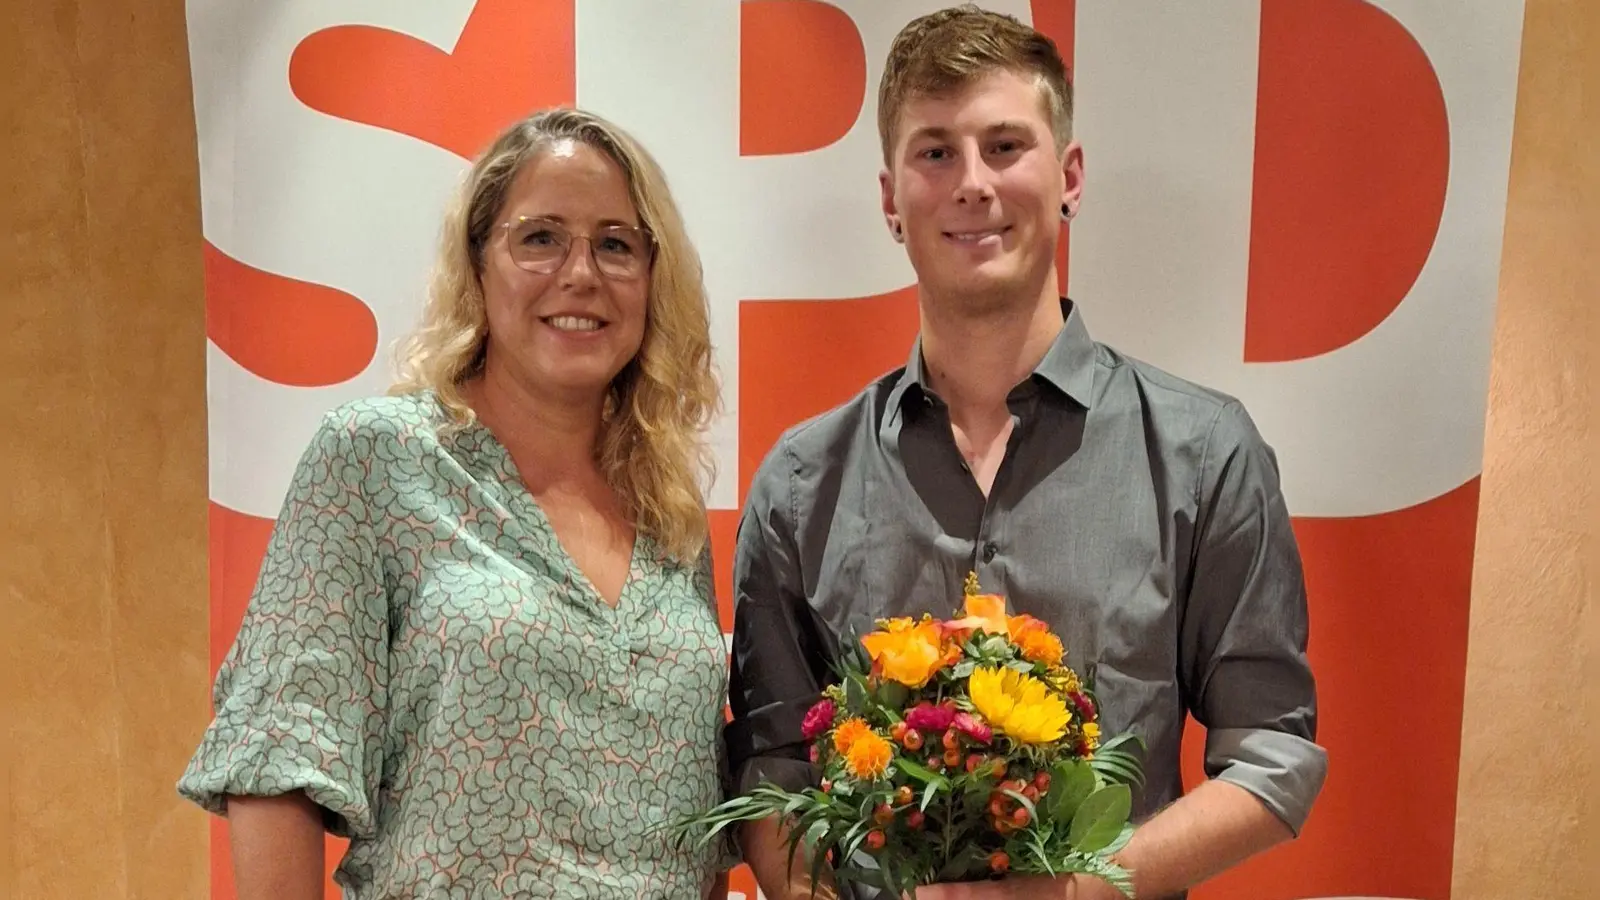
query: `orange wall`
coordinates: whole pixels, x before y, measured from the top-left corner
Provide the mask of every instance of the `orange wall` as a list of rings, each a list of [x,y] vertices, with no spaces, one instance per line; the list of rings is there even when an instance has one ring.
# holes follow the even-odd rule
[[[1456,900],[1538,897],[1553,900],[1591,900],[1600,895],[1600,874],[1596,872],[1595,805],[1599,791],[1593,698],[1597,674],[1595,593],[1596,505],[1600,498],[1595,426],[1596,382],[1600,374],[1600,92],[1600,4],[1592,0],[1533,0],[1527,12],[1494,348],[1469,643],[1453,893]]]
[[[9,236],[0,247],[0,283],[8,287],[0,318],[0,373],[11,397],[0,411],[0,466],[10,488],[0,516],[0,898],[113,897],[201,900],[207,893],[207,828],[202,814],[179,803],[171,788],[205,720],[208,687],[203,303],[193,125],[182,3],[177,0],[38,0],[12,6],[20,27],[0,31],[0,114],[8,136],[3,174]],[[1577,863],[1593,856],[1594,754],[1581,752],[1594,715],[1576,686],[1594,683],[1595,653],[1572,636],[1594,630],[1592,568],[1578,554],[1594,546],[1592,425],[1596,351],[1596,236],[1600,230],[1600,113],[1593,85],[1600,85],[1600,5],[1591,0],[1529,0],[1485,460],[1462,757],[1454,897],[1463,900],[1532,896],[1590,900],[1595,882]],[[1520,771],[1539,777],[1513,788]]]

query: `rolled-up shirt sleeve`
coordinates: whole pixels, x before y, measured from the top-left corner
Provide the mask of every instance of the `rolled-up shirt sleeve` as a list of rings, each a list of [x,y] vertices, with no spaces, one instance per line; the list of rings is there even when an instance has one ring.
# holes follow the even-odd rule
[[[300,791],[325,810],[327,830],[344,837],[372,838],[386,752],[389,652],[389,596],[382,579],[375,530],[363,485],[371,466],[365,450],[371,444],[347,418],[329,412],[301,458],[274,528],[253,594],[234,643],[217,674],[213,691],[214,717],[177,786],[181,795],[215,814],[226,814],[229,796],[275,796]]]
[[[1207,729],[1205,759],[1207,775],[1250,791],[1298,836],[1323,785],[1327,768],[1326,752],[1316,743],[1317,713],[1315,681],[1307,658],[1308,614],[1302,563],[1281,488],[1275,455],[1240,404],[1231,401],[1218,414],[1205,448],[1198,486],[1198,517],[1192,575],[1183,611],[1180,662],[1185,698],[1193,715]]]
[[[743,794],[765,781],[793,791],[817,782],[801,732],[802,719],[827,682],[833,644],[808,603],[796,540],[795,471],[786,441],[781,439],[753,477],[737,533],[733,578],[735,595],[730,686],[731,719],[725,731],[734,794]]]

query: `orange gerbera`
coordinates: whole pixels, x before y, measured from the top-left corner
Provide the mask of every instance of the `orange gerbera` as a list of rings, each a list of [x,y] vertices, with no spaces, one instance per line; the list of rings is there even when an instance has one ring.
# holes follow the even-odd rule
[[[883,737],[869,731],[853,741],[845,755],[847,770],[856,778],[866,780],[875,780],[883,775],[893,755],[892,746]]]
[[[861,739],[872,734],[870,726],[862,719],[858,717],[852,717],[841,723],[836,729],[833,735],[833,743],[836,751],[842,755],[847,755],[854,744]]]
[[[863,637],[862,645],[883,677],[912,688],[921,688],[945,665],[947,657],[941,644],[940,626],[930,618],[916,624],[901,626],[898,622],[910,620],[891,620],[884,625],[891,630],[876,631]]]

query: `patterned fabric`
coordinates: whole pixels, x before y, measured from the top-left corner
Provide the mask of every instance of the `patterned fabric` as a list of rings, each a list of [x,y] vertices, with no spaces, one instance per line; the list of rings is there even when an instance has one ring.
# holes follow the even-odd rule
[[[709,553],[697,568],[664,561],[650,539],[640,536],[618,606],[608,607],[562,547],[501,444],[480,424],[443,436],[444,413],[430,393],[355,401],[328,414],[297,467],[244,622],[214,684],[215,717],[179,784],[180,794],[219,814],[227,794],[272,795],[300,789],[329,812],[329,830],[352,839],[336,877],[347,898],[688,898],[701,896],[716,871],[733,863],[723,852],[678,851],[657,828],[720,800],[724,770],[719,752],[728,659],[712,596]]]

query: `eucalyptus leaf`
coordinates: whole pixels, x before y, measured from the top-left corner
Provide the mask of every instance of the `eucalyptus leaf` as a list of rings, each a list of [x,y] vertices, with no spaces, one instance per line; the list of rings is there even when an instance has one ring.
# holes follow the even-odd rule
[[[973,659],[966,659],[957,664],[952,671],[952,675],[958,679],[969,677],[975,669],[977,664]]]
[[[1128,786],[1119,784],[1101,788],[1084,800],[1074,815],[1068,835],[1068,841],[1076,850],[1086,853],[1095,853],[1111,845],[1121,834],[1131,810],[1131,791]]]

